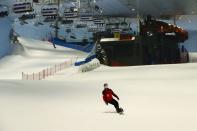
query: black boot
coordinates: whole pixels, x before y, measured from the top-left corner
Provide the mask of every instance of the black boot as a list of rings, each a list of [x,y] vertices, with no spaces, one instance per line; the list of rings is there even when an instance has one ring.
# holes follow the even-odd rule
[[[108,103],[110,103],[110,104],[114,105],[115,109],[116,109],[117,113],[121,112],[121,111],[119,107],[119,103],[114,99]]]

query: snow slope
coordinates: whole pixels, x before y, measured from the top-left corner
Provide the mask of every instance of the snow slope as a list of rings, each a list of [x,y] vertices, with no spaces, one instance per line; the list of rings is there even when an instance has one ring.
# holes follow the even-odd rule
[[[70,76],[66,76],[68,69],[55,76],[43,81],[28,81],[6,80],[0,80],[0,119],[1,131],[52,131],[56,130],[61,131],[97,131],[106,130],[121,131],[119,130],[129,131],[133,130],[138,131],[167,131],[184,131],[186,130],[193,131],[197,130],[196,120],[197,116],[197,103],[196,105],[197,97],[197,80],[196,76],[197,72],[197,64],[184,64],[180,65],[142,66],[136,67],[112,68],[104,66],[89,73],[77,73]],[[116,114],[114,109],[111,105],[107,106],[103,103],[101,95],[103,82],[108,82],[110,87],[120,96],[120,105],[125,109],[125,114],[123,115]]]
[[[11,47],[9,35],[10,33],[11,27],[12,23],[11,25],[11,20],[7,17],[3,18],[0,18],[0,48],[1,46],[0,51],[0,58],[1,58],[6,55],[10,53],[11,51]]]
[[[59,64],[63,62],[68,61],[72,59],[79,59],[84,58],[88,55],[87,54],[79,51],[59,46],[58,45],[56,49],[54,49],[52,44],[48,42],[38,41],[40,40],[35,40],[27,38],[19,38],[19,43],[20,41],[21,45],[15,45],[14,51],[12,54],[1,59],[0,64],[0,79],[19,79],[19,81],[22,77],[21,74],[22,72],[29,73],[38,72],[46,68],[48,68],[54,66],[55,64]]]

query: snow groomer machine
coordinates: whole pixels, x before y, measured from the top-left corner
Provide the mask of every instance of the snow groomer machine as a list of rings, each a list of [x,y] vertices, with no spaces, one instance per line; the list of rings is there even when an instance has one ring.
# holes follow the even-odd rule
[[[117,32],[113,32],[110,30],[103,32],[99,32],[95,33],[94,37],[97,43],[96,54],[101,63],[110,66],[128,66],[141,65],[162,64],[166,64],[187,63],[189,60],[188,51],[184,48],[183,44],[188,38],[188,32],[179,27],[175,25],[169,24],[165,22],[153,19],[150,15],[144,19],[139,21],[139,33],[130,33],[122,31]]]

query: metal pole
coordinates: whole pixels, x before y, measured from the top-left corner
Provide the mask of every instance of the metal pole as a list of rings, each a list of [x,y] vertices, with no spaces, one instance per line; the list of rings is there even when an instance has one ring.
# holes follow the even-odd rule
[[[139,34],[140,30],[140,17],[139,8],[140,0],[138,0],[136,1],[137,7],[137,21],[138,19],[137,23],[138,21],[137,28],[137,34]]]
[[[60,4],[60,0],[57,1],[58,8],[57,12],[57,16],[55,24],[56,25],[55,30],[55,36],[57,39],[58,35],[58,28],[59,24],[58,26],[59,18],[59,10]]]
[[[176,12],[174,15],[174,20],[173,21],[175,26],[176,24]]]

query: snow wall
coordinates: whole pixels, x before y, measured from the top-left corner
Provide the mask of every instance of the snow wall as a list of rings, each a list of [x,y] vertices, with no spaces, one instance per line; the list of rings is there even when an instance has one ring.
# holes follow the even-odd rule
[[[12,27],[12,25],[11,20],[7,17],[3,17],[5,18],[0,18],[0,58],[4,57],[4,56],[9,54],[11,51],[10,36],[10,31]]]

